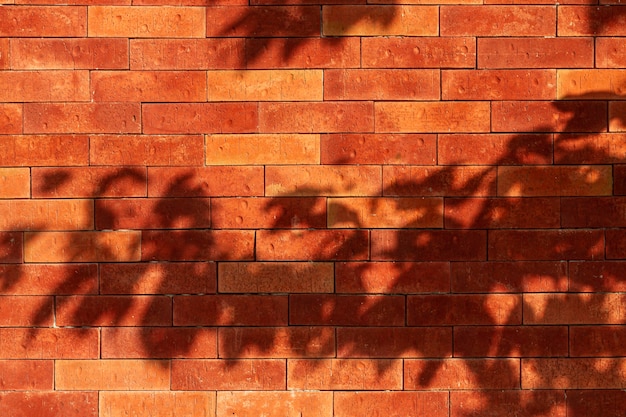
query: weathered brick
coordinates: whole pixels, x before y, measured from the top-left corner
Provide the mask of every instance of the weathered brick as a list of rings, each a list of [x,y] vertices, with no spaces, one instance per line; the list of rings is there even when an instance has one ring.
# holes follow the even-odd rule
[[[114,327],[102,329],[101,339],[102,359],[150,358],[152,359],[161,358],[217,358],[217,333],[215,329],[198,328],[138,327]]]
[[[19,232],[0,232],[0,262],[5,263],[22,263],[23,259],[23,241],[24,243],[23,233]]]
[[[7,102],[23,102],[74,101],[89,101],[89,75],[87,71],[69,71],[59,70],[57,71],[4,71],[0,73],[0,101]]]
[[[53,361],[49,360],[0,360],[0,388],[4,391],[15,391],[19,390],[34,391],[53,390],[54,382],[54,378]]]
[[[146,193],[146,177],[145,168],[127,167],[116,168],[106,167],[87,167],[83,168],[32,168],[32,198],[82,198],[105,197],[144,197]]]
[[[402,360],[386,359],[288,359],[287,390],[318,390],[322,389],[341,390],[398,390],[402,388]]]
[[[534,37],[529,38],[523,37],[515,38],[503,37],[501,38],[478,38],[477,49],[478,68],[592,68],[594,61],[594,38],[562,38],[554,37],[550,38]],[[596,38],[596,49],[603,38]]]
[[[183,103],[181,104],[146,104],[142,105],[143,133],[150,134],[235,133],[249,133],[256,132],[258,127],[257,103]]]
[[[358,102],[348,101],[342,102],[327,101],[310,103],[294,102],[260,102],[259,107],[259,131],[266,133],[311,133],[370,132],[374,132],[374,104],[370,102]]]
[[[141,260],[146,261],[199,261],[252,260],[254,256],[254,232],[237,230],[173,230],[169,231],[144,231],[141,236]]]
[[[0,358],[9,359],[97,359],[99,355],[99,333],[97,329],[89,329],[57,328],[53,329],[45,328],[0,328]]]
[[[303,230],[283,231],[259,230],[256,237],[256,259],[263,261],[326,261],[349,260],[364,260],[368,258],[369,253],[369,232],[361,230]]]
[[[556,6],[517,6],[513,7],[482,5],[478,6],[468,5],[451,6],[440,6],[440,36],[547,36],[556,36]]]
[[[31,196],[30,183],[30,168],[0,168],[0,198],[27,198]]]
[[[90,90],[92,100],[98,102],[201,102],[207,100],[207,80],[206,73],[202,71],[99,71],[92,71],[90,75],[91,86]]]
[[[22,104],[6,104],[2,103],[0,106],[0,130],[5,134],[19,134],[23,132],[23,115],[24,113]]]
[[[434,230],[423,231],[402,229],[396,230],[372,230],[371,256],[373,260],[404,261],[471,261],[486,260],[487,255],[486,248],[487,236],[485,231],[479,230],[472,231]]]
[[[199,296],[174,296],[174,325],[179,326],[282,326],[287,324],[288,316],[288,303],[287,296],[281,295],[203,295]]]
[[[218,394],[216,417],[223,417],[235,415],[239,417],[254,417],[260,415],[268,417],[280,417],[296,415],[304,416],[333,417],[333,392],[300,392],[294,391],[288,392],[274,391],[266,392],[220,391]]]
[[[448,167],[400,166],[383,166],[383,196],[413,196],[417,197],[434,196],[488,196],[496,194],[496,170],[491,167],[483,167],[477,166],[473,167],[453,166]]]
[[[537,359],[522,359],[521,370],[521,383],[523,389],[623,389],[626,385],[624,374],[626,370],[626,360],[622,358],[567,358],[557,359],[539,358]]]
[[[439,9],[434,6],[389,5],[331,5],[322,8],[322,24],[324,36],[437,36],[439,31]]]
[[[234,390],[284,390],[286,386],[286,363],[284,359],[256,359],[234,360],[173,360],[171,367],[171,389],[188,391],[203,390],[217,390],[221,391]]]
[[[88,11],[88,37],[95,37],[158,38],[162,37],[177,38],[200,38],[205,37],[206,27],[206,17],[204,8],[196,7],[154,7],[132,6],[89,6]]]
[[[452,332],[450,328],[438,327],[400,327],[378,328],[346,327],[337,329],[337,357],[342,358],[406,358],[429,357],[450,357],[452,353]]]
[[[55,389],[72,391],[77,390],[98,390],[107,391],[114,390],[125,391],[148,390],[168,390],[170,386],[170,369],[168,361],[152,360],[56,360],[54,369],[55,381]]]
[[[87,8],[75,6],[50,6],[4,5],[0,11],[0,37],[85,37],[87,33]]]
[[[626,45],[622,42],[620,42],[620,37],[597,37],[595,46],[595,57],[596,67],[601,68],[622,68],[626,67]]]
[[[148,169],[148,197],[237,197],[260,196],[264,195],[264,174],[263,167],[210,166],[200,168],[176,167],[156,167]]]
[[[319,36],[321,30],[320,13],[320,7],[302,5],[294,6],[272,5],[271,7],[246,5],[239,7],[229,5],[225,7],[215,6],[206,7],[206,22],[207,26],[206,37],[296,37]]]
[[[571,417],[581,417],[591,415],[595,413],[599,413],[606,417],[619,417],[623,410],[622,406],[626,400],[626,391],[622,390],[567,390],[567,415]]]
[[[577,292],[626,292],[626,283],[622,278],[626,272],[626,264],[619,262],[604,261],[596,262],[578,261],[580,262],[570,262],[569,269],[569,280],[570,278],[569,290]],[[604,209],[600,207],[599,211]]]
[[[248,135],[206,135],[206,165],[263,165],[286,164],[320,164],[320,135],[314,134],[252,134]]]
[[[323,97],[323,72],[319,70],[232,70],[228,71],[208,71],[208,101],[321,101]]]
[[[456,326],[454,330],[454,357],[475,357],[479,358],[490,357],[545,357],[568,356],[568,328],[564,326]]]
[[[622,325],[618,326],[572,326],[570,330],[570,356],[579,357],[608,357],[625,356],[626,352],[626,327]]]
[[[395,37],[363,37],[362,42],[363,55],[362,60],[364,68],[434,68],[438,69],[443,67],[452,68],[474,68],[476,60],[476,43],[475,38],[467,37],[435,38]]]
[[[385,197],[375,198],[328,198],[328,228],[443,228],[443,199],[439,198]]]
[[[84,296],[69,296],[57,297],[55,314],[57,325],[62,326],[161,326],[171,325],[172,306],[170,297],[161,296],[141,296],[133,297],[129,296],[88,295]]]
[[[503,390],[520,388],[520,359],[435,359],[431,360],[423,359],[405,359],[404,364],[404,390],[481,390],[492,389]]]
[[[620,133],[593,133],[591,134],[575,134],[559,135],[555,141],[554,157],[555,163],[562,164],[575,164],[579,165],[590,164],[602,164],[621,163],[626,157],[626,134]]]
[[[17,231],[40,231],[63,230],[86,230],[93,229],[94,206],[92,200],[34,200],[0,200],[0,230]]]
[[[89,161],[89,137],[81,135],[19,135],[15,136],[4,136],[0,144],[0,165],[11,166],[75,166],[88,165]]]
[[[558,8],[557,25],[558,36],[624,36],[626,33],[626,21],[625,6],[613,5],[609,7],[603,6],[599,7],[590,5],[573,5],[571,6],[563,6]]]
[[[514,294],[460,295],[409,295],[407,299],[407,324],[416,326],[431,325],[509,325],[522,324],[522,301],[521,296]]]
[[[521,197],[540,196],[602,196],[611,195],[613,186],[611,165],[576,165],[570,166],[502,167],[498,167],[498,196],[517,196]]]
[[[441,392],[335,392],[334,397],[334,417],[346,417],[356,415],[384,415],[390,417],[399,417],[409,415],[439,417],[448,417],[449,402],[447,393]]]
[[[569,397],[569,392],[566,396],[564,391],[554,390],[539,391],[507,390],[500,391],[475,391],[471,392],[455,391],[450,392],[450,417],[460,417],[472,414],[491,416],[512,414],[521,417],[565,417],[569,415],[569,410],[566,406],[566,401]]]
[[[219,263],[218,268],[219,281],[218,288],[220,293],[329,293],[334,291],[334,269],[332,263],[312,262],[229,262],[227,263]]]
[[[603,69],[581,70],[557,70],[558,81],[557,86],[557,98],[561,100],[568,99],[584,100],[621,99],[626,95],[626,70],[608,69]]]
[[[490,128],[490,107],[489,102],[375,102],[375,132],[439,132],[443,133],[448,132],[470,133],[475,132],[488,132]]]
[[[524,294],[524,324],[620,324],[624,322],[626,314],[620,307],[626,300],[626,295],[619,293],[569,293],[559,294]]]
[[[98,417],[98,392],[71,392],[45,391],[39,392],[35,391],[17,392],[7,391],[0,393],[0,414],[9,416],[13,414],[21,416],[31,414],[49,417]]]
[[[215,417],[215,393],[205,392],[163,392],[159,391],[147,392],[112,392],[102,391],[99,397],[99,417],[122,417],[133,415],[149,414],[154,417],[166,417],[176,415],[182,415],[190,417]]]

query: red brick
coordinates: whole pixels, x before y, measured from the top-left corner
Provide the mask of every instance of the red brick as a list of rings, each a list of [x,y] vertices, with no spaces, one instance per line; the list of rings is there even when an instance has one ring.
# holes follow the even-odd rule
[[[460,417],[470,415],[477,415],[493,417],[504,415],[514,415],[518,417],[565,417],[569,415],[569,411],[565,405],[566,400],[570,396],[562,391],[553,390],[549,391],[518,391],[506,390],[504,391],[496,391],[466,392],[454,391],[450,393],[450,417]]]
[[[26,103],[24,107],[24,133],[139,133],[141,129],[141,111],[139,103]]]
[[[95,37],[158,38],[162,37],[179,38],[200,38],[205,37],[206,27],[206,16],[203,8],[195,7],[164,7],[102,6],[90,6],[88,13],[88,37]]]
[[[205,133],[241,133],[256,132],[258,124],[257,103],[183,103],[181,104],[144,104],[142,108],[143,128],[145,134],[182,134]]]
[[[5,263],[21,263],[23,260],[23,233],[15,232],[0,232],[0,262]]]
[[[323,325],[346,326],[399,326],[405,323],[405,307],[404,297],[400,296],[384,295],[336,295],[314,294],[291,294],[290,298],[289,321],[290,325]]]
[[[0,389],[3,391],[9,391],[26,390],[30,391],[49,390],[53,389],[54,380],[53,369],[53,361],[49,360],[0,360]]]
[[[380,195],[380,188],[382,180],[380,167],[372,166],[269,166],[264,169],[266,174],[265,183],[266,195],[273,196],[368,196]]]
[[[626,209],[626,198],[622,197],[589,197],[585,198],[562,198],[562,204],[561,215],[563,227],[611,228],[626,227],[626,219],[623,218],[623,214]]]
[[[492,389],[503,390],[520,388],[520,361],[516,359],[436,359],[432,360],[418,359],[405,359],[404,364],[404,390],[487,390]]]
[[[94,212],[93,201],[89,200],[30,200],[0,200],[0,230],[19,231],[68,230],[84,230],[93,229],[93,218]]]
[[[455,261],[486,260],[486,247],[487,237],[485,231],[465,231],[433,230],[423,231],[399,229],[401,230],[372,230],[372,243],[371,256],[373,260],[414,261]]]
[[[287,392],[249,392],[227,391],[218,393],[216,417],[232,416],[245,417],[255,417],[261,415],[267,417],[302,416],[333,417],[333,392],[299,392],[295,391]]]
[[[161,296],[113,296],[99,295],[97,296],[73,296],[57,297],[56,306],[56,325],[63,326],[160,326],[171,325],[171,318],[172,310],[170,297]]]
[[[521,296],[513,294],[490,294],[488,295],[409,295],[407,302],[407,324],[416,326],[429,325],[514,325],[522,323],[522,301]]]
[[[286,296],[270,295],[205,295],[201,296],[174,296],[174,325],[179,326],[282,326],[287,324],[288,317],[288,301]]]
[[[238,135],[206,135],[206,165],[255,165],[320,164],[320,134],[240,134]]]
[[[176,328],[160,327],[156,328],[138,327],[116,327],[102,329],[101,343],[102,349],[101,357],[105,359],[118,358],[213,358],[217,357],[217,333],[214,329],[198,328]]]
[[[220,293],[329,293],[334,291],[334,268],[332,263],[304,262],[229,262],[227,263],[219,263],[218,269],[219,279],[218,287]]]
[[[450,328],[438,327],[400,327],[378,328],[347,327],[337,329],[337,357],[342,358],[406,358],[429,357],[450,357],[452,353],[452,332]]]
[[[526,134],[517,135],[499,134],[447,134],[438,136],[437,162],[441,165],[523,165],[546,164],[552,163],[553,141],[552,135]]]
[[[539,37],[529,38],[507,38],[478,38],[478,68],[588,68],[593,67],[594,59],[594,38],[543,38]],[[602,38],[598,38],[595,42],[600,42]]]
[[[546,100],[555,99],[557,94],[556,81],[556,70],[443,70],[442,72],[442,100]]]
[[[12,392],[8,391],[0,393],[0,414],[8,416],[15,415],[34,415],[50,417],[98,417],[98,392],[60,392],[56,391],[38,392]],[[18,412],[22,414],[13,414]]]
[[[98,292],[98,275],[97,266],[93,264],[77,264],[67,265],[59,264],[41,265],[21,264],[17,265],[13,264],[0,265],[0,276],[7,278],[0,290],[0,294],[7,295],[59,295],[82,294],[94,294]]]
[[[626,314],[621,307],[626,300],[626,295],[621,293],[567,293],[563,294],[524,294],[524,324],[622,324],[626,319]]]
[[[570,356],[597,357],[605,357],[626,356],[626,326],[572,326],[570,330]]]
[[[490,260],[593,260],[603,258],[605,245],[603,232],[599,230],[565,230],[502,230],[490,231],[489,235],[488,250]]]
[[[145,392],[105,392],[100,392],[99,417],[118,417],[147,414],[153,417],[165,417],[177,415],[191,417],[215,417],[215,393],[209,392],[163,392],[159,391]]]
[[[614,195],[626,195],[626,165],[613,165],[614,190]]]
[[[438,100],[440,96],[440,76],[438,71],[432,70],[390,69],[386,70],[356,69],[324,70],[324,100]]]
[[[207,78],[205,72],[197,71],[174,72],[162,71],[93,71],[90,76],[91,84],[91,97],[93,101],[113,102],[196,102],[207,101]]]
[[[89,137],[80,135],[20,135],[18,136],[4,136],[2,142],[0,142],[0,165],[13,166],[73,166],[88,165],[89,161]]]
[[[329,327],[299,327],[261,328],[236,328],[228,327],[219,329],[219,358],[312,358],[335,357],[335,330]]]
[[[572,101],[550,102],[510,101],[492,103],[492,131],[497,132],[589,132],[598,133],[607,131],[607,102],[593,101]]]
[[[289,260],[312,261],[363,260],[368,259],[369,241],[369,235],[367,231],[359,230],[308,230],[278,231],[259,230],[256,237],[256,259],[264,261],[278,261]]]
[[[622,36],[626,35],[626,21],[625,6],[613,5],[609,7],[585,6],[563,6],[558,8],[558,36]]]
[[[555,163],[564,164],[604,164],[619,163],[626,159],[626,134],[616,133],[597,133],[593,134],[576,134],[560,135],[555,142],[554,157]]]
[[[556,36],[556,7],[550,6],[518,6],[514,7],[500,6],[489,6],[485,5],[475,6],[459,5],[461,6],[440,6],[440,36]]]
[[[601,389],[624,388],[626,384],[624,380],[624,374],[626,367],[626,362],[625,358],[604,359],[600,358],[550,359],[523,359],[521,367],[521,383],[523,389]]]
[[[0,100],[4,102],[35,102],[58,101],[89,101],[89,75],[87,71],[69,71],[59,70],[57,71],[8,71],[0,73]]]
[[[338,132],[374,132],[374,106],[372,102],[340,102],[327,101],[323,102],[300,103],[296,102],[259,102],[259,131],[270,133],[305,133],[326,132],[331,133]]]
[[[596,41],[595,48],[595,53],[596,67],[601,68],[622,68],[626,67],[626,45],[622,42],[620,42],[620,37],[599,37],[594,40]]]
[[[335,292],[340,293],[376,293],[399,294],[429,292],[448,292],[450,288],[450,264],[446,262],[397,262],[341,262],[335,263]]]
[[[206,10],[207,37],[298,37],[319,36],[321,30],[320,7],[302,5],[294,6],[274,5],[270,7],[245,5],[240,7],[229,6],[223,7],[208,6]],[[280,25],[275,24],[280,21]]]
[[[208,76],[208,101],[305,101],[312,100],[322,101],[323,97],[323,72],[319,70],[284,70],[253,70],[209,71]]]
[[[30,197],[30,168],[0,168],[0,198],[26,198]]]
[[[401,360],[387,359],[290,359],[288,362],[287,389],[292,390],[388,390],[398,390],[402,388],[402,364]]]
[[[383,196],[413,196],[417,197],[436,196],[489,196],[496,195],[496,170],[492,167],[473,167],[455,166],[445,167],[439,166],[435,167],[413,166],[383,166]]]
[[[439,31],[439,9],[433,6],[375,5],[349,5],[325,6],[322,10],[322,35],[327,36],[437,36]]]
[[[357,415],[383,415],[389,417],[399,417],[408,415],[438,417],[448,417],[449,402],[447,393],[441,392],[335,392],[334,397],[334,417],[345,417]]]
[[[371,198],[328,198],[328,228],[443,228],[443,199],[439,198],[387,197],[375,197]]]
[[[11,39],[11,68],[16,69],[32,70],[37,69],[129,69],[129,54],[128,41],[124,39],[77,39],[73,38],[59,39],[21,39]]]
[[[210,206],[209,199],[201,198],[188,199],[184,198],[175,198],[159,199],[152,198],[148,199],[102,199],[96,200],[95,214],[97,230],[108,229],[135,229],[139,228],[154,229],[169,229],[210,228],[211,224],[210,217]]]
[[[180,263],[140,263],[100,264],[100,293],[105,294],[182,294],[205,293],[216,293],[216,263],[206,262]]]
[[[115,390],[129,391],[134,390],[168,390],[170,386],[170,369],[168,361],[152,360],[56,360],[55,365],[55,390],[100,390],[104,391]]]
[[[0,327],[20,327],[49,326],[53,326],[53,297],[45,296],[9,296],[1,296],[2,302],[0,305]]]
[[[619,417],[623,412],[623,405],[626,401],[626,391],[622,390],[567,390],[567,404],[568,416],[573,417],[580,417],[592,415],[596,413],[606,417]]]
[[[190,70],[243,68],[245,63],[242,56],[245,46],[244,39],[130,39],[130,70]]]
[[[626,283],[623,278],[626,273],[626,264],[619,262],[593,262],[582,261],[578,262],[570,262],[569,269],[569,280],[570,278],[569,290],[577,292],[626,292]],[[603,210],[600,207],[599,211]]]
[[[375,106],[376,132],[426,132],[430,133],[435,132],[456,132],[461,133],[488,132],[490,128],[490,106],[488,102],[376,102]]]
[[[546,357],[569,356],[568,343],[568,328],[564,326],[471,326],[463,327],[459,326],[454,328],[454,357],[477,357],[481,358],[488,357]]]
[[[324,228],[326,224],[326,199],[317,197],[302,197],[298,198],[286,197],[263,198],[259,197],[249,198],[237,197],[235,198],[215,198],[211,200],[212,222],[214,228],[240,229],[287,228]]]
[[[231,196],[235,197],[262,196],[264,192],[264,172],[263,167],[208,166],[201,168],[195,168],[157,167],[148,169],[148,196],[153,197],[224,197]]]
[[[230,260],[252,260],[254,256],[254,232],[250,231],[208,230],[174,230],[172,231],[143,231],[141,239],[142,254],[140,258],[144,261],[200,261],[217,260],[221,261]]]
[[[372,164],[391,165],[395,164],[402,165],[410,164],[421,165],[434,165],[437,157],[437,137],[432,134],[323,134],[321,138],[321,164]]]
[[[188,391],[199,390],[217,390],[221,391],[232,390],[284,390],[286,385],[286,363],[284,359],[247,359],[245,360],[173,360],[171,368],[171,389]]]
[[[363,51],[362,60],[364,68],[448,68],[474,68],[476,60],[476,43],[475,38],[465,37],[439,38],[391,37],[363,37],[362,42]]]
[[[24,256],[25,262],[127,262],[140,260],[141,254],[141,237],[140,232],[131,231],[109,232],[80,231],[76,232],[25,232]]]
[[[599,100],[606,99],[620,99],[626,91],[622,86],[626,80],[626,74],[623,70],[605,69],[598,69],[586,70],[578,69],[576,70],[558,70],[557,98],[561,100],[566,99],[595,99]]]
[[[611,195],[613,186],[612,181],[612,171],[610,165],[577,165],[573,166],[505,167],[498,167],[498,195],[527,197],[534,196],[594,196]]]
[[[23,104],[6,104],[2,103],[0,106],[0,130],[5,134],[19,134],[23,132]]]
[[[10,69],[10,40],[7,38],[0,38],[0,70]]]
[[[259,39],[249,38],[245,40],[245,63],[249,69],[298,68],[312,69],[317,68],[354,68],[360,66],[361,45],[359,38],[331,38],[285,38]]]
[[[559,228],[561,224],[559,212],[562,205],[559,198],[545,198],[445,198],[445,209],[444,214],[446,229],[487,229],[510,228]]]
[[[82,198],[105,197],[146,197],[146,175],[145,168],[129,167],[116,168],[112,167],[90,167],[88,168],[31,168],[32,176],[33,198]]]
[[[568,262],[530,262],[457,262],[451,263],[451,279],[453,292],[464,293],[531,292],[546,292],[567,291],[568,287]]]
[[[0,37],[85,37],[87,33],[87,8],[74,6],[16,6],[4,5],[0,11]]]
[[[609,102],[609,131],[614,132],[622,132],[626,131],[626,121],[623,116],[626,111],[626,102],[619,101],[621,102]]]
[[[91,165],[165,165],[169,166],[186,165],[204,165],[203,139],[201,135],[169,136],[123,135],[116,136],[108,135],[99,135],[89,137],[89,160]]]
[[[75,329],[67,328],[63,329],[33,328],[0,328],[0,357],[6,359],[95,359],[99,357],[99,331],[95,329]]]

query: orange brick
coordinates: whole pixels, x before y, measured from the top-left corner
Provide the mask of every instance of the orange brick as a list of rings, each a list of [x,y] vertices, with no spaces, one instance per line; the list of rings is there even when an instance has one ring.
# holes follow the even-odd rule
[[[89,161],[89,137],[80,135],[21,135],[17,136],[3,136],[0,146],[0,165],[13,166],[73,166],[88,165]]]
[[[576,357],[606,357],[625,356],[626,350],[626,327],[622,325],[617,326],[572,326],[570,330],[570,355]]]
[[[272,196],[372,196],[381,194],[381,184],[382,180],[380,167],[370,166],[267,166],[266,171],[265,195]]]
[[[217,330],[202,328],[140,327],[114,327],[102,329],[101,342],[102,350],[101,357],[107,359],[178,358],[217,358]]]
[[[33,198],[59,198],[68,197],[72,198],[103,197],[142,197],[146,195],[146,180],[145,169],[130,167],[121,168],[99,167],[79,168],[32,168]]]
[[[32,70],[37,69],[129,69],[129,54],[128,39],[77,39],[73,38],[57,39],[21,39],[11,39],[11,68],[16,69]]]
[[[548,100],[556,98],[556,70],[443,70],[442,72],[442,100]]]
[[[0,198],[26,198],[30,197],[30,172],[29,168],[0,168]]]
[[[605,7],[573,5],[569,6],[558,7],[558,36],[622,36],[626,35],[626,21],[624,11],[626,8],[620,5],[613,5],[609,7]]]
[[[320,164],[320,135],[312,134],[253,134],[249,135],[206,135],[206,165],[263,165],[286,164]]]
[[[204,392],[107,392],[100,392],[99,407],[99,417],[122,417],[132,415],[148,414],[154,417],[165,417],[179,415],[190,417],[215,417],[215,393]]]
[[[55,390],[120,390],[124,391],[133,390],[169,390],[170,386],[169,361],[149,360],[56,360],[55,365]]]
[[[267,417],[302,416],[333,417],[333,392],[299,392],[295,391],[287,392],[265,392],[219,391],[217,402],[217,417],[235,416],[242,417],[253,417],[261,415]]]
[[[6,104],[2,103],[0,106],[0,130],[5,134],[19,134],[23,132],[23,104]]]
[[[357,415],[384,415],[390,417],[400,417],[408,415],[438,417],[448,417],[449,402],[447,393],[441,392],[335,392],[334,397],[334,417],[347,417]]]
[[[526,167],[498,167],[498,195],[505,196],[599,196],[612,194],[612,171],[609,165],[588,165],[584,166],[548,166]]]
[[[474,230],[457,231],[453,230],[428,230],[424,231],[407,229],[374,229],[371,235],[371,256],[372,260],[393,261],[446,261],[450,260],[459,261],[477,261],[486,259],[486,235],[484,231]]]
[[[23,233],[19,232],[0,232],[0,261],[3,263],[23,263]]]
[[[622,68],[626,67],[626,45],[622,42],[620,42],[620,37],[596,37],[595,51],[596,67],[601,68]]]
[[[263,167],[210,166],[202,168],[176,168],[176,167],[148,168],[148,196],[153,197],[222,197],[233,196],[242,197],[263,195],[264,175]]]
[[[609,131],[614,132],[622,132],[626,131],[626,121],[623,115],[625,114],[626,110],[626,102],[609,102]]]
[[[348,69],[336,70],[330,69],[324,71],[324,100],[438,100],[440,96],[440,78],[439,71],[433,70],[387,69],[378,70],[364,69]]]
[[[140,232],[129,231],[121,232],[84,232],[26,232],[25,237],[25,243],[24,254],[25,262],[124,262],[140,260],[141,254],[140,241],[141,237]]]
[[[626,263],[607,261],[593,262],[579,261],[581,262],[570,262],[569,272],[570,278],[570,283],[569,290],[577,292],[626,292],[626,282],[621,279],[626,267]]]
[[[493,413],[493,415],[515,415],[521,417],[566,417],[570,411],[565,405],[566,399],[569,399],[570,392],[565,395],[564,391],[553,390],[549,391],[524,391],[516,390],[486,391],[474,392],[451,391],[450,395],[450,417],[462,417],[471,413],[477,415]]]
[[[98,135],[89,137],[89,165],[157,165],[178,166],[203,165],[204,155],[204,142],[201,135],[174,135],[160,136],[138,135]]]
[[[499,230],[489,231],[489,260],[594,260],[603,258],[605,249],[604,234],[599,230],[560,229],[562,230]]]
[[[35,392],[31,391],[21,392],[6,392],[0,393],[0,413],[3,415],[11,415],[17,413],[17,415],[27,415],[31,413],[42,416],[59,417],[98,417],[98,392],[63,392],[53,391]]]
[[[422,359],[405,359],[404,364],[404,390],[479,390],[492,389],[503,390],[520,388],[520,359],[436,359],[432,360]]]
[[[576,134],[560,135],[555,142],[554,157],[555,163],[564,164],[602,164],[621,163],[626,157],[626,134],[618,133],[603,133],[599,134]]]
[[[397,5],[389,6],[367,5],[334,5],[323,7],[322,14],[323,36],[437,36],[439,31],[439,9],[434,6],[409,6]]]
[[[407,323],[412,326],[451,325],[507,325],[522,324],[522,303],[521,296],[514,294],[462,295],[447,295],[409,295],[407,301]]]
[[[286,386],[286,364],[284,359],[214,360],[172,360],[172,379],[171,390],[215,390],[224,391],[236,389],[241,390],[284,390]]]
[[[114,102],[198,102],[206,101],[207,95],[207,81],[205,72],[197,71],[174,72],[162,71],[92,71],[91,76],[91,97],[93,101]]]
[[[337,357],[342,358],[396,358],[435,357],[450,357],[452,353],[452,332],[450,328],[438,327],[388,327],[378,328],[346,327],[337,329]]]
[[[300,326],[296,327],[235,327],[219,328],[219,358],[312,358],[335,357],[335,332],[333,328],[316,326],[312,327]]]
[[[513,135],[501,134],[447,134],[438,136],[437,147],[438,154],[437,159],[439,165],[527,165],[552,163],[553,141],[552,135],[528,134]]]
[[[521,383],[523,389],[623,389],[625,384],[623,376],[626,371],[626,358],[564,358],[560,359],[542,358],[540,359],[523,359],[521,367]]]
[[[624,322],[626,314],[620,307],[626,300],[626,295],[619,293],[571,293],[567,294],[524,294],[524,323],[531,324],[620,324]]]
[[[467,5],[441,6],[440,11],[440,36],[556,36],[556,6],[518,6],[514,7],[481,5],[479,6]]]
[[[558,92],[558,99],[614,99],[612,100],[626,99],[626,71],[622,70],[602,69],[596,69],[592,70],[558,70],[558,84],[557,88]]]
[[[63,329],[57,328],[53,329],[45,328],[1,328],[0,333],[0,357],[6,359],[95,359],[99,357],[99,331],[95,329],[75,329],[67,328]]]
[[[10,40],[7,38],[0,38],[0,69],[2,70],[10,68]]]
[[[139,297],[121,296],[71,296],[57,297],[56,313],[56,324],[60,326],[137,326],[141,325],[150,326],[166,326],[172,324],[172,315],[171,298],[162,296],[143,296]]]
[[[383,196],[413,196],[417,197],[434,196],[490,196],[496,194],[496,169],[489,167],[470,167],[456,166],[446,167],[438,166],[434,167],[412,166],[383,166]]]
[[[252,133],[258,130],[258,107],[256,103],[183,103],[181,104],[144,104],[142,107],[143,133],[150,134],[179,134],[202,133]]]
[[[364,68],[434,68],[438,69],[442,67],[453,68],[474,68],[476,60],[476,43],[475,38],[465,37],[437,38],[391,37],[364,37],[362,41],[363,55],[362,60]]]
[[[3,391],[25,390],[29,391],[52,390],[54,383],[53,366],[53,361],[49,360],[0,360],[0,385]]]
[[[376,198],[328,198],[328,228],[443,228],[443,199],[439,198],[383,197]]]
[[[130,39],[130,70],[190,70],[213,69],[226,69],[243,68],[245,63],[242,56],[245,46],[244,39]]]
[[[478,38],[478,68],[593,68],[594,56],[594,38],[543,38],[539,37],[525,38],[514,38]],[[595,42],[601,42],[602,38],[598,38]]]
[[[210,295],[188,296],[183,295],[174,298],[174,325],[179,326],[283,326],[287,324],[288,306],[287,297],[283,295]],[[200,310],[202,315],[197,315]]]
[[[94,211],[93,200],[30,200],[18,200],[0,201],[0,230],[21,231],[64,230],[86,230],[93,229],[93,221]]]
[[[0,304],[0,327],[21,327],[44,326],[53,326],[53,297],[43,296],[2,296],[2,304]]]
[[[241,7],[229,5],[225,7],[215,6],[206,7],[207,37],[296,37],[319,36],[320,32],[320,7],[303,5],[294,6],[272,5],[271,7],[246,5]]]
[[[89,6],[88,11],[88,37],[95,37],[158,38],[162,37],[179,38],[205,38],[206,24],[206,17],[204,8],[196,7],[174,7],[114,6]]]
[[[568,326],[510,326],[458,326],[454,328],[454,357],[475,357],[479,358],[490,357],[545,357],[568,356]]]
[[[287,390],[318,390],[322,389],[339,390],[397,390],[402,389],[402,361],[392,359],[368,359],[288,359]]]
[[[375,132],[445,132],[488,132],[490,128],[490,107],[489,102],[426,102],[412,103],[376,102],[375,107]]]
[[[321,101],[323,97],[323,75],[321,70],[287,70],[251,70],[209,71],[208,76],[208,101]]]
[[[219,278],[218,287],[220,293],[332,293],[334,288],[334,271],[332,263],[290,262],[230,262],[218,264],[218,271]]]
[[[87,33],[87,11],[85,7],[73,6],[3,6],[0,12],[0,37],[85,37]]]
[[[231,230],[204,230],[143,231],[141,238],[141,256],[143,261],[201,261],[252,260],[254,256],[254,245],[255,237],[253,231]]]
[[[348,260],[364,260],[368,258],[369,252],[369,233],[361,230],[337,230],[310,230],[276,231],[261,230],[257,232],[256,241],[256,259],[266,261],[325,261]]]

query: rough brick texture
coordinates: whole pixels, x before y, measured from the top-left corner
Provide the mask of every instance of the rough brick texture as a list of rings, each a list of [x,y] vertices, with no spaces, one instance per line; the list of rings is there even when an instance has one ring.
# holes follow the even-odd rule
[[[626,7],[623,0],[25,0],[0,1],[0,416],[82,417],[171,416],[210,417],[514,416],[525,417],[625,417],[626,393]]]

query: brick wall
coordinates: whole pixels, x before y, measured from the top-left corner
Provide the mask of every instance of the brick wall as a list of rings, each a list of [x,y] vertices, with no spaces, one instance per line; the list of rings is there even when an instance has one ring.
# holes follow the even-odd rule
[[[472,416],[624,417],[626,397],[626,103],[626,10],[619,0],[573,0],[562,6],[548,0],[379,1],[349,0],[135,0],[0,0],[0,245],[0,415],[9,417],[232,416],[308,417],[385,416],[467,417]]]

